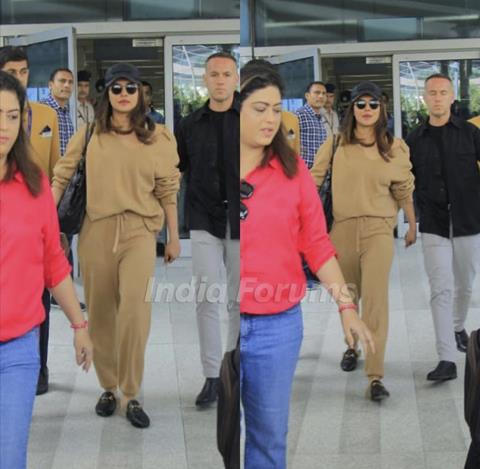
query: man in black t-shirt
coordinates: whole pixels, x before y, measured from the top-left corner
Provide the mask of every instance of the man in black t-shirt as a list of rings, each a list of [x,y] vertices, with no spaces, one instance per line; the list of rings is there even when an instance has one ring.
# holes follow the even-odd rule
[[[454,100],[453,85],[449,77],[441,74],[434,74],[426,79],[424,97],[429,113],[428,120],[417,128],[407,137],[415,179],[416,193],[425,266],[429,280],[431,292],[430,304],[432,310],[439,364],[426,378],[432,381],[443,381],[457,378],[455,346],[460,352],[466,352],[468,337],[465,326],[475,275],[480,269],[480,173],[478,165],[480,158],[480,129],[451,114],[451,105]]]
[[[190,230],[192,246],[192,264],[194,277],[196,281],[196,308],[201,362],[206,381],[196,400],[196,405],[200,408],[208,406],[217,400],[220,366],[223,355],[220,328],[220,302],[212,296],[221,296],[225,289],[221,282],[222,267],[226,266],[227,282],[226,286],[228,319],[227,351],[235,348],[239,333],[240,314],[238,296],[240,269],[240,251],[239,186],[240,182],[239,159],[239,100],[236,91],[238,80],[237,64],[234,57],[224,51],[212,55],[206,60],[204,80],[210,97],[204,106],[180,121],[175,130],[180,160],[179,168],[186,180],[186,222]]]

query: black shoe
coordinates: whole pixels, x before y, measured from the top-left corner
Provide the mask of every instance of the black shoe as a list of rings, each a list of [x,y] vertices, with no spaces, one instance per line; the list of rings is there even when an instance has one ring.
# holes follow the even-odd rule
[[[82,312],[86,312],[87,310],[86,306],[83,302],[79,302],[80,308]]]
[[[457,378],[457,371],[456,364],[453,362],[441,360],[438,364],[436,368],[432,371],[427,374],[427,380],[432,381],[445,381]]]
[[[469,337],[465,329],[463,329],[463,330],[459,332],[455,332],[455,338],[458,352],[459,351],[465,353],[467,352],[468,343]]]
[[[217,401],[218,394],[219,378],[207,378],[203,387],[196,399],[195,406],[202,408],[210,406],[213,403]]]
[[[99,399],[95,407],[95,411],[97,415],[104,417],[108,417],[112,415],[115,411],[117,402],[115,396],[112,392],[107,391],[102,394]]]
[[[49,380],[49,374],[48,369],[49,368],[45,367],[40,369],[38,380],[37,384],[36,395],[40,395],[44,394],[48,392]]]
[[[390,396],[390,394],[383,384],[380,380],[374,380],[370,383],[369,390],[370,398],[372,401],[379,402],[386,398]]]
[[[359,354],[355,349],[349,348],[344,353],[341,362],[341,369],[344,371],[349,372],[355,370],[357,367]]]
[[[142,407],[137,400],[130,400],[127,405],[126,417],[130,421],[132,425],[138,428],[147,428],[150,424],[150,420],[148,416],[145,412]]]

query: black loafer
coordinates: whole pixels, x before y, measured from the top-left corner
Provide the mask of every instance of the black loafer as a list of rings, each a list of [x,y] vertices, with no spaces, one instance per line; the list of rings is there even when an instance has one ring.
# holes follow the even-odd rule
[[[132,425],[138,428],[147,428],[150,424],[150,420],[148,416],[145,412],[142,407],[137,400],[130,400],[127,405],[126,417],[130,421]]]
[[[465,353],[467,352],[468,343],[469,337],[465,329],[463,329],[463,330],[459,332],[455,332],[455,338],[458,352],[459,351]]]
[[[380,380],[373,380],[370,384],[369,390],[370,398],[372,401],[379,402],[386,398],[390,396],[390,394],[383,384]]]
[[[49,384],[49,374],[48,369],[49,368],[45,367],[40,369],[37,385],[36,394],[37,396],[40,395],[44,394],[48,392]]]
[[[219,378],[207,378],[203,387],[196,399],[195,405],[200,408],[210,407],[209,406],[217,401],[218,395]]]
[[[432,381],[445,381],[455,379],[457,378],[457,370],[455,362],[445,361],[440,361],[435,369],[428,373],[427,380]]]
[[[107,391],[102,394],[99,399],[95,407],[95,411],[97,415],[104,417],[108,417],[112,415],[115,411],[117,402],[115,397],[113,393]]]
[[[357,367],[359,354],[355,349],[349,348],[344,353],[340,365],[342,370],[348,372],[355,370]]]

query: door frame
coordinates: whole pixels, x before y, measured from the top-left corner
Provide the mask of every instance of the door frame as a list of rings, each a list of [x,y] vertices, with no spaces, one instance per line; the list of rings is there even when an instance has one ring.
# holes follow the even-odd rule
[[[424,61],[447,60],[480,59],[480,50],[475,51],[469,50],[464,51],[448,52],[439,53],[435,52],[432,53],[428,52],[405,54],[394,54],[392,58],[393,88],[395,131],[395,135],[401,137],[401,124],[400,79],[400,62],[409,61]]]
[[[214,34],[212,35],[195,35],[189,36],[185,35],[179,36],[165,36],[164,41],[164,59],[165,81],[165,122],[167,127],[173,131],[174,114],[173,109],[173,58],[172,47],[179,45],[202,45],[239,44],[239,35],[233,34]]]
[[[71,70],[74,76],[74,88],[71,96],[69,100],[70,115],[75,129],[77,128],[77,88],[76,71],[77,67],[76,46],[76,32],[74,27],[70,26],[25,35],[24,36],[10,37],[6,39],[6,44],[17,46],[27,46],[44,42],[61,39],[67,39],[68,68]]]
[[[400,79],[400,63],[407,61],[424,61],[447,60],[480,59],[480,51],[467,50],[462,51],[448,52],[422,52],[403,54],[393,54],[392,61],[393,87],[394,112],[395,132],[395,136],[401,137],[401,112]],[[400,210],[398,217],[398,234],[399,238],[403,237],[408,230],[407,224],[403,216],[403,212]]]

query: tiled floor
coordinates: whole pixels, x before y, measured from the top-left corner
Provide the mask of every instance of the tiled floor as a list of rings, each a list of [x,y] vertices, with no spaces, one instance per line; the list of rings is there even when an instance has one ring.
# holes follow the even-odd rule
[[[459,379],[438,385],[427,382],[425,376],[437,363],[434,342],[433,325],[429,308],[429,290],[419,243],[406,251],[399,240],[391,277],[390,302],[390,325],[384,381],[392,396],[379,405],[366,399],[365,393],[367,382],[362,369],[347,373],[340,371],[339,362],[344,349],[339,321],[334,307],[330,304],[304,304],[305,338],[294,385],[289,440],[289,468],[301,469],[463,469],[469,440],[468,430],[463,418],[463,380],[465,355],[458,353],[458,367]],[[477,277],[466,329],[478,328],[480,323],[480,278]]]
[[[108,419],[97,417],[93,409],[101,392],[93,369],[87,374],[77,370],[71,345],[72,336],[66,319],[58,309],[52,310],[49,364],[51,383],[50,392],[36,399],[29,449],[29,469],[191,469],[222,468],[221,458],[216,450],[216,409],[197,411],[194,405],[195,398],[204,383],[200,368],[195,316],[193,304],[174,302],[169,304],[154,303],[151,334],[147,348],[146,365],[142,399],[152,422],[150,429],[142,430],[133,428],[124,416],[117,414]],[[189,283],[191,278],[191,259],[182,257],[166,270],[160,260],[157,265],[156,278],[159,282]]]
[[[468,431],[463,419],[463,383],[464,355],[458,354],[459,379],[440,385],[429,384],[424,376],[436,363],[432,322],[428,304],[428,287],[419,244],[406,252],[399,242],[392,272],[391,291],[390,335],[387,353],[385,382],[392,397],[378,406],[364,398],[366,381],[361,369],[351,373],[340,372],[339,361],[344,348],[337,312],[331,304],[304,302],[305,338],[294,384],[289,435],[289,469],[462,469],[468,442]],[[71,344],[71,332],[62,314],[56,309],[52,314],[50,360],[51,392],[36,399],[29,451],[29,469],[222,469],[222,464],[215,448],[215,409],[198,412],[192,404],[204,380],[200,373],[195,317],[192,303],[154,304],[152,331],[147,353],[143,398],[153,426],[146,430],[135,430],[120,414],[106,420],[95,416],[93,408],[100,392],[94,372],[86,375],[75,368]],[[160,261],[157,270],[157,279],[181,283],[190,281],[190,259],[182,258],[165,272]],[[468,328],[479,327],[480,306],[479,277],[477,281],[468,322]]]

